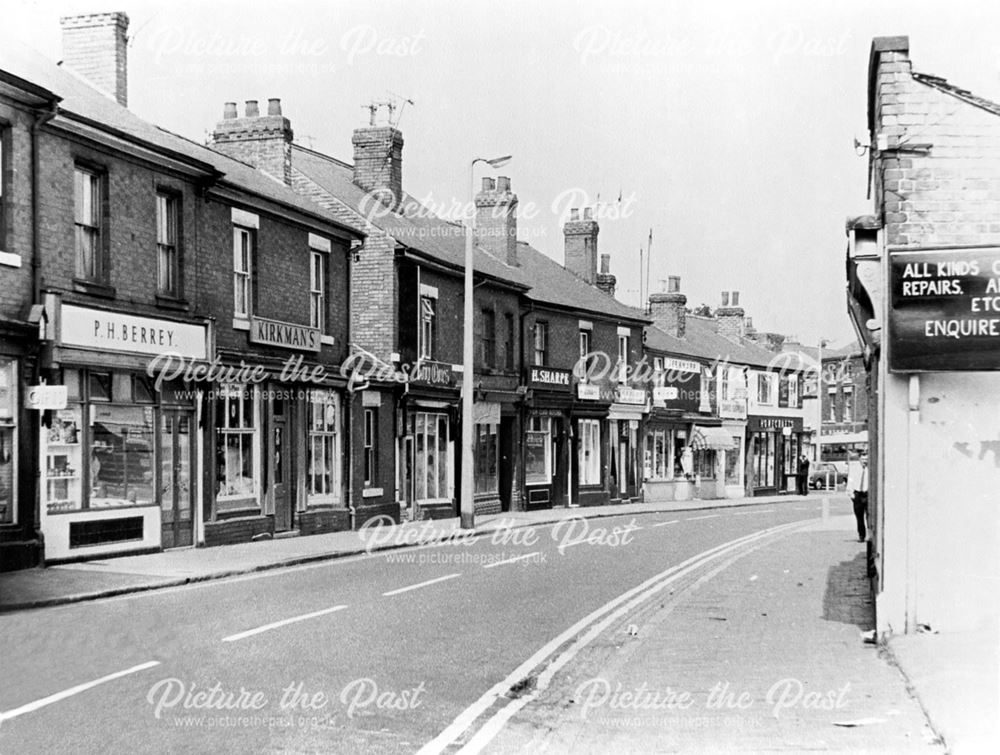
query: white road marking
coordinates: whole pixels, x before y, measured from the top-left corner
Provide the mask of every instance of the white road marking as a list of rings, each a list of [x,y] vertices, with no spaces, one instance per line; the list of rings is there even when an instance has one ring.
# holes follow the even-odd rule
[[[483,568],[487,569],[515,562],[539,555],[541,552],[532,552],[527,554],[526,554],[501,561],[484,564]]]
[[[84,683],[5,712],[0,712],[0,722],[5,721],[36,710],[85,691],[107,682],[160,665],[160,661],[151,661],[117,672],[113,673],[90,682]]]
[[[525,678],[558,650],[563,645],[598,622],[598,624],[558,658],[550,662],[543,675],[555,672],[571,659],[580,648],[594,636],[624,613],[673,581],[715,557],[736,549],[740,546],[786,530],[806,526],[801,522],[793,522],[752,533],[707,550],[650,578],[613,599],[581,619],[547,643],[456,717],[450,725],[418,751],[418,755],[437,755],[451,745],[469,729],[479,717],[508,692],[511,687]],[[514,713],[534,698],[534,693],[513,700],[488,720],[466,746],[475,752],[485,745]]]
[[[451,579],[461,576],[460,572],[447,575],[405,587],[383,593],[382,596],[392,596],[410,591]]]
[[[694,517],[690,517],[684,521],[691,521],[703,519],[714,518],[721,516],[720,514],[713,514],[711,515],[706,515]]]
[[[676,523],[680,520],[669,520],[671,521],[667,521],[658,523],[651,525],[651,527],[660,527]]]
[[[774,513],[776,509],[771,509],[767,510],[760,510],[752,512],[752,513],[757,514],[765,514]]]
[[[275,622],[242,632],[228,636],[222,639],[223,642],[232,642],[262,633],[267,631],[294,623],[324,615],[347,608],[347,605],[338,605],[332,607]]]

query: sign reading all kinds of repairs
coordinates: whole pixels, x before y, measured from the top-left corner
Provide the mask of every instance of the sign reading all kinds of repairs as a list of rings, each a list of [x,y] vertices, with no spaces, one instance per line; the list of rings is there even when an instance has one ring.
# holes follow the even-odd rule
[[[1000,248],[916,252],[892,252],[890,258],[889,369],[898,372],[923,371],[1000,370]]]

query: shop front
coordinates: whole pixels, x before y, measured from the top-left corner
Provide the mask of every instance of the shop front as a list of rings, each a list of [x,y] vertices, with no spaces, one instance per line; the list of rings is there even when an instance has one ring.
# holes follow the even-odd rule
[[[696,361],[665,357],[655,357],[651,405],[645,425],[642,473],[645,501],[678,501],[691,499],[696,495],[693,452],[689,448],[690,433],[693,425],[700,417],[699,410],[702,405],[702,365]]]
[[[572,370],[533,366],[528,369],[523,449],[524,459],[524,503],[526,510],[570,506],[572,489],[570,454],[572,445],[570,435],[570,408],[572,404]]]
[[[203,364],[209,355],[209,326],[204,323],[174,321],[61,303],[58,307],[56,344],[45,367],[51,384],[65,388],[61,399],[41,414],[40,447],[40,514],[47,562],[194,545],[197,525],[199,443],[196,429],[199,425],[197,391],[151,368],[152,359],[165,352]]]
[[[612,503],[623,503],[641,500],[640,469],[640,427],[647,410],[647,394],[645,390],[620,385],[615,392],[615,400],[609,408],[608,425],[609,490]]]
[[[570,505],[591,506],[608,504],[610,496],[609,467],[610,463],[609,452],[610,447],[608,414],[611,403],[611,392],[593,384],[579,383],[576,387],[576,399],[571,408],[571,429],[572,447],[570,452],[572,468]]]
[[[767,495],[780,493],[795,492],[798,459],[803,450],[803,417],[759,416],[751,415],[747,422],[746,478],[749,491],[752,495]]]

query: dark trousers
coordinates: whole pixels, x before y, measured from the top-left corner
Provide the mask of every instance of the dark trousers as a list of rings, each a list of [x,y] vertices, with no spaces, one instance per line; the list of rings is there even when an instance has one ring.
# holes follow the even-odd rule
[[[797,491],[799,495],[808,495],[808,474],[799,473],[797,476]]]
[[[866,518],[868,506],[868,492],[855,491],[853,494],[853,507],[856,520],[859,541],[866,540]]]

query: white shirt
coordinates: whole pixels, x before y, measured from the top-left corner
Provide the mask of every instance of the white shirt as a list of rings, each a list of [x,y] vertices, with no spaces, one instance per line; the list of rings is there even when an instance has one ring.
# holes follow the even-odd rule
[[[847,491],[867,492],[869,485],[869,475],[868,466],[863,464],[859,461],[851,461],[848,466]]]

